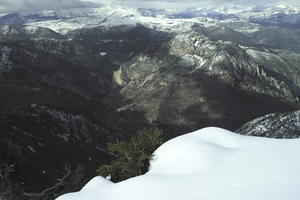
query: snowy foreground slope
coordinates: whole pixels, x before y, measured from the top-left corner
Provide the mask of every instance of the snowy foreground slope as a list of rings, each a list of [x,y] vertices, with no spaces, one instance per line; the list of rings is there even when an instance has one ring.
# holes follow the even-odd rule
[[[55,199],[59,200],[168,200],[284,200],[300,200],[300,139],[282,139],[280,140],[238,135],[229,131],[218,128],[206,128],[195,132],[178,137],[167,142],[160,147],[155,152],[155,160],[152,161],[150,170],[147,174],[120,182],[115,184],[101,177],[96,177],[89,182],[80,192],[67,194]]]

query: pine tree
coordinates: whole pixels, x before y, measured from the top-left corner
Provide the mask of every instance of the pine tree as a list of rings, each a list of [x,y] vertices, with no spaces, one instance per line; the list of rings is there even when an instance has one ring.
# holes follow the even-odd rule
[[[162,130],[151,128],[153,129],[144,129],[137,131],[137,135],[131,138],[130,142],[122,141],[116,141],[116,143],[108,143],[108,150],[112,152],[115,156],[117,158],[110,163],[112,164],[101,166],[97,171],[98,175],[105,177],[110,176],[112,181],[117,182],[146,173],[149,167],[149,162],[152,158],[153,151],[157,148],[163,143],[162,138]]]

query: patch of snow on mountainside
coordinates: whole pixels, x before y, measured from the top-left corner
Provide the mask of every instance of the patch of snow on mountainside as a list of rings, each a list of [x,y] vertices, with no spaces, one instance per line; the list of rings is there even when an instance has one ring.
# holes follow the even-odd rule
[[[160,146],[154,153],[154,160],[151,161],[150,171],[144,175],[132,178],[115,184],[102,177],[97,177],[93,179],[79,192],[62,195],[55,200],[117,200],[121,199],[128,200],[181,200],[185,199],[192,200],[198,200],[202,199],[211,200],[280,200],[284,199],[293,200],[299,200],[300,196],[300,174],[299,170],[300,164],[300,139],[284,139],[280,140],[247,136],[242,136],[220,128],[206,128],[173,139]]]
[[[39,30],[39,27],[33,26],[25,26],[24,29],[30,33],[34,33]]]

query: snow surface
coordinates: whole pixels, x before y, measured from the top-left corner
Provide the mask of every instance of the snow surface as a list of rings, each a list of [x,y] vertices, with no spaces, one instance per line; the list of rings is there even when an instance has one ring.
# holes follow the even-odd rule
[[[171,200],[284,200],[300,200],[300,139],[282,139],[280,140],[247,136],[242,136],[220,128],[206,128],[173,139],[165,143],[154,152],[155,158],[151,163],[150,171],[144,175],[136,177],[117,183],[113,183],[106,179],[101,177],[96,177],[89,182],[80,192],[65,194],[55,200]]]

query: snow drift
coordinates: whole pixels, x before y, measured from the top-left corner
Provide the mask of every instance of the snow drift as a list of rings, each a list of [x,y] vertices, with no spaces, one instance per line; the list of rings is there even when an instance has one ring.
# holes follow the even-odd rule
[[[144,175],[129,179],[115,184],[104,178],[100,177],[96,177],[89,182],[80,192],[65,194],[55,200],[164,200],[273,200],[300,200],[300,139],[271,139],[247,136],[242,136],[220,128],[206,128],[173,139],[165,143],[154,152],[155,158],[151,163],[149,172]]]

